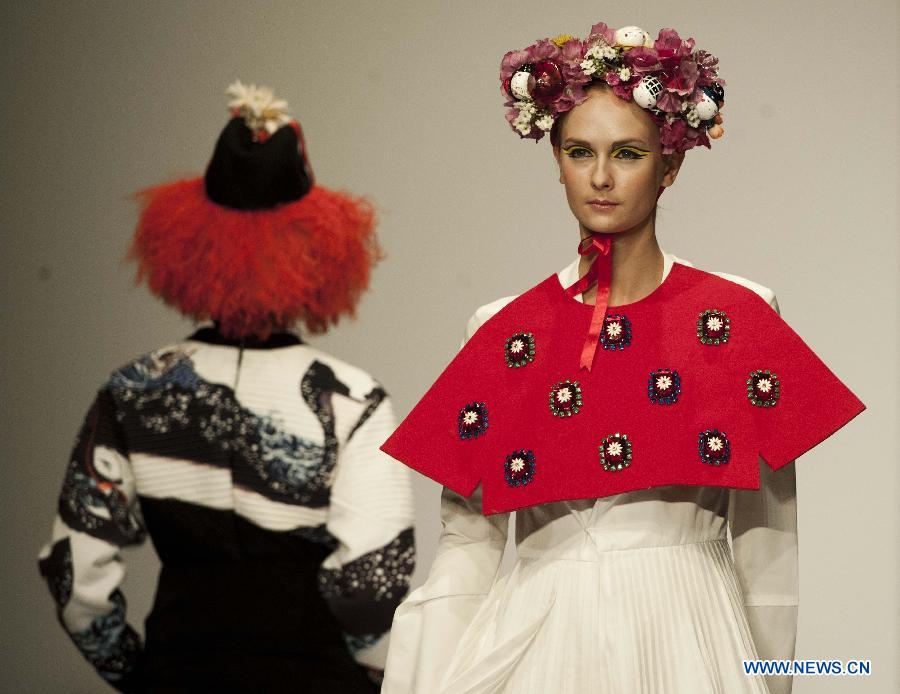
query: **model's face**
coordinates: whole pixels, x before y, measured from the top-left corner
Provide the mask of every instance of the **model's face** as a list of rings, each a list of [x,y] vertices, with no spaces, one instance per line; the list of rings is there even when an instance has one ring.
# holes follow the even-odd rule
[[[635,103],[621,99],[608,89],[590,89],[588,99],[570,111],[561,124],[559,146],[553,148],[560,172],[560,182],[564,184],[569,205],[581,228],[583,237],[588,232],[618,233],[637,227],[648,220],[655,208],[658,188],[674,183],[681,161],[681,156],[662,157],[658,128],[647,113]]]

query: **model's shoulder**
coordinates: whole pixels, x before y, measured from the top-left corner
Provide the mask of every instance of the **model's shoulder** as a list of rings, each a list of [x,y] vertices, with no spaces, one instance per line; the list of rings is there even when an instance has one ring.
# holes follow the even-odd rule
[[[469,340],[479,328],[519,296],[517,295],[511,295],[493,301],[478,307],[469,319],[466,328],[465,340]]]
[[[730,292],[736,295],[755,296],[762,299],[773,308],[777,310],[777,301],[775,293],[771,288],[742,276],[720,271],[711,271],[694,267],[692,263],[676,257],[676,262],[688,268],[697,278],[706,280],[710,284],[710,289]]]

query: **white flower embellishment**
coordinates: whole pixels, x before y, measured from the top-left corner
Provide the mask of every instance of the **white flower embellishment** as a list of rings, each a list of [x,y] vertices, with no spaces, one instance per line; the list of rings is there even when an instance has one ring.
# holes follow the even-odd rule
[[[657,378],[656,382],[656,386],[658,390],[662,391],[669,390],[673,384],[671,377],[666,375],[664,375]]]
[[[510,352],[517,354],[523,351],[525,346],[524,342],[519,339],[512,341],[510,348]]]
[[[469,425],[475,424],[478,420],[479,416],[477,412],[469,410],[464,413],[463,420],[464,424]]]
[[[716,316],[712,316],[707,319],[706,325],[708,330],[715,331],[719,331],[723,327],[724,323],[720,317]]]
[[[723,444],[722,440],[718,436],[710,437],[707,443],[708,447],[711,451],[718,451],[722,450]]]
[[[757,384],[757,388],[760,392],[765,393],[769,393],[772,389],[772,383],[770,379],[760,379]]]
[[[290,118],[286,115],[287,101],[280,99],[276,99],[271,89],[253,84],[245,85],[237,80],[227,88],[226,94],[232,98],[228,105],[230,109],[238,110],[245,121],[247,127],[255,133],[265,131],[268,135],[272,135],[280,128],[290,122]]]
[[[619,336],[622,332],[622,326],[620,322],[614,321],[607,324],[606,329],[607,334],[610,338],[614,338]]]
[[[622,454],[623,450],[622,444],[617,441],[613,441],[608,444],[607,449],[607,454],[611,456],[617,456]]]
[[[557,400],[561,403],[565,403],[570,401],[572,396],[571,390],[567,386],[558,391],[557,396]]]
[[[515,457],[510,462],[510,470],[516,473],[520,472],[524,469],[525,463],[524,459],[520,457]]]

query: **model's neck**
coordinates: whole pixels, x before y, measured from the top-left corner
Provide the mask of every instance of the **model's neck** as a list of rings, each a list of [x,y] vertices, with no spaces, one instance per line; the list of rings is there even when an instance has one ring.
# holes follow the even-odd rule
[[[626,231],[615,234],[612,238],[612,272],[609,301],[611,306],[628,304],[642,299],[655,290],[660,284],[664,265],[663,255],[659,247],[655,233],[654,215],[650,215],[645,223]],[[579,276],[585,275],[597,254],[593,254],[586,256],[582,256],[579,265]],[[591,287],[583,296],[585,303],[593,303],[597,287]],[[589,237],[592,232],[582,227],[580,231],[582,239]]]

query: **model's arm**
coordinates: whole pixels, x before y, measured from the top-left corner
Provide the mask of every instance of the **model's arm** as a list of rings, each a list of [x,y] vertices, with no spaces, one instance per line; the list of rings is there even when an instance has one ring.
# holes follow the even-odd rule
[[[394,619],[391,644],[382,694],[433,694],[438,691],[457,644],[492,586],[497,574],[507,538],[508,513],[484,517],[481,513],[480,488],[468,499],[444,488],[441,500],[442,531],[435,560],[425,584],[413,592],[397,610]]]
[[[760,491],[736,490],[731,493],[729,512],[735,562],[743,594],[745,608],[758,655],[761,659],[793,659],[797,626],[798,586],[795,467],[793,461],[776,472],[760,460]],[[792,686],[791,677],[767,677],[771,694],[789,694]]]
[[[379,447],[396,426],[390,399],[378,388],[340,453],[331,495],[327,529],[338,541],[337,549],[322,563],[319,577],[321,593],[343,629],[348,646],[359,664],[367,668],[372,679],[379,682],[386,658],[387,638],[394,611],[406,593],[415,562],[413,527],[413,506],[410,471],[380,451]]]
[[[507,540],[509,513],[483,516],[481,512],[481,490],[480,486],[467,499],[447,488],[443,489],[441,499],[442,530],[435,559],[425,583],[411,594],[397,610],[394,618],[390,649],[382,694],[432,694],[440,690],[440,684],[453,656],[455,647],[495,581]],[[487,319],[514,297],[481,307],[468,322],[463,345]]]
[[[729,519],[735,563],[743,594],[745,608],[758,655],[763,659],[793,659],[796,639],[798,602],[798,568],[795,464],[791,462],[775,472],[760,457],[760,490],[732,490],[729,506]],[[766,677],[771,694],[790,694],[793,679],[786,676]],[[778,311],[777,300],[772,296],[768,301]]]
[[[60,498],[51,540],[41,551],[39,566],[56,603],[59,620],[77,647],[105,680],[121,691],[131,691],[138,685],[141,644],[138,635],[126,622],[124,597],[119,589],[125,573],[120,551],[122,547],[140,543],[144,537],[133,476],[125,444],[115,417],[115,404],[109,392],[102,389],[88,413],[70,460]]]

